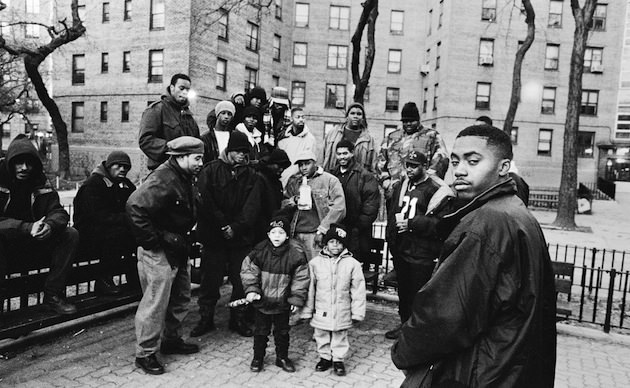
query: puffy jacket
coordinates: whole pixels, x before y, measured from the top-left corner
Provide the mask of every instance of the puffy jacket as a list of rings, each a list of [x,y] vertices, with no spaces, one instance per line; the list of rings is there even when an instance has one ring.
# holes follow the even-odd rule
[[[509,179],[492,187],[459,210],[443,218],[453,228],[444,245],[437,269],[430,280],[415,296],[411,318],[404,324],[399,338],[392,347],[392,359],[397,368],[410,370],[406,378],[410,379],[419,371],[433,365],[433,385],[439,386],[494,387],[554,387],[556,351],[555,303],[554,279],[545,239],[538,223],[516,196],[515,184]]]
[[[376,144],[374,139],[366,126],[359,136],[354,146],[354,156],[356,163],[363,167],[369,171],[374,171],[376,152]],[[323,161],[322,166],[325,171],[331,171],[336,165],[336,145],[343,139],[344,131],[346,124],[343,124],[330,131],[325,137],[323,151]]]
[[[328,254],[326,248],[309,262],[309,269],[311,279],[306,307],[302,311],[302,318],[311,320],[311,326],[324,330],[335,331],[344,330],[350,328],[353,320],[361,321],[365,318],[366,310],[366,294],[365,281],[361,265],[352,255],[349,251],[345,250],[338,256],[334,257]]]
[[[154,169],[169,158],[166,152],[166,143],[171,140],[181,136],[191,136],[199,138],[200,134],[198,126],[193,117],[188,105],[183,106],[175,102],[170,95],[163,95],[159,101],[152,103],[144,112],[141,119],[139,134],[139,146],[148,158],[147,165],[150,170]]]
[[[12,141],[7,150],[6,158],[0,159],[0,234],[7,231],[16,231],[25,235],[30,235],[33,223],[45,217],[44,222],[50,226],[53,233],[57,232],[66,228],[69,220],[69,216],[60,203],[58,194],[51,186],[43,171],[43,166],[36,150],[28,138],[24,136],[18,136]],[[30,216],[19,219],[15,216],[7,213],[13,195],[16,195],[16,191],[19,184],[28,184],[27,191],[30,196],[30,211],[24,212]],[[33,168],[30,179],[24,183],[16,181],[14,169],[14,158],[21,155],[29,155],[33,164]]]
[[[291,238],[279,247],[274,247],[268,239],[258,244],[242,263],[241,272],[241,277],[245,294],[253,292],[262,296],[262,300],[254,302],[254,307],[266,314],[276,314],[289,310],[291,305],[301,307],[305,305],[310,281],[308,264],[305,251],[301,244]]]
[[[187,236],[196,221],[196,214],[195,199],[197,195],[195,188],[192,183],[192,176],[184,172],[172,157],[149,174],[141,186],[131,194],[126,205],[126,210],[131,219],[132,225],[132,230],[138,244],[147,250],[164,249],[171,265],[180,265],[187,255],[190,244]]]
[[[330,172],[339,179],[342,185],[344,192],[346,208],[346,216],[343,223],[347,228],[358,228],[361,230],[371,230],[372,223],[376,220],[380,206],[380,194],[378,182],[372,173],[369,172],[353,161],[345,178],[338,166]]]
[[[317,156],[317,143],[315,138],[306,124],[301,132],[295,136],[293,133],[293,127],[291,126],[284,131],[284,136],[279,140],[277,146],[286,152],[288,157],[292,164],[292,165],[283,171],[281,179],[283,186],[287,183],[289,178],[300,171],[295,163],[298,156],[306,152],[312,151]]]
[[[125,210],[127,200],[136,187],[130,180],[126,178],[113,180],[103,162],[95,168],[90,176],[79,189],[74,199],[74,227],[81,233],[81,242],[86,248],[91,246],[93,241],[100,240],[110,235],[121,236],[131,233],[131,222]]]
[[[342,186],[338,179],[333,175],[323,171],[322,167],[318,167],[314,175],[308,180],[308,184],[311,188],[313,203],[317,211],[320,222],[317,231],[322,234],[326,233],[332,223],[340,223],[346,215],[345,202],[345,198]],[[289,180],[285,189],[285,196],[289,198],[299,195],[299,187],[302,181],[302,174],[299,173],[292,176]],[[295,233],[295,227],[301,210],[297,210],[294,214],[291,233]]]
[[[198,238],[203,244],[226,244],[230,246],[242,246],[253,245],[256,241],[257,236],[254,229],[259,221],[261,206],[261,182],[254,168],[248,165],[233,166],[228,161],[224,150],[219,159],[206,164],[199,175],[197,185],[200,193],[199,204]],[[221,228],[229,224],[236,235],[230,240],[224,239]]]

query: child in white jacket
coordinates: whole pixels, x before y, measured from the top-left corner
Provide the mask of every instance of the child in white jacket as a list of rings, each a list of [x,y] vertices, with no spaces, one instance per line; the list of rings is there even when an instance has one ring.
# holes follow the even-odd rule
[[[326,371],[332,366],[336,375],[342,376],[346,373],[343,361],[349,349],[348,330],[354,322],[363,321],[366,311],[366,294],[365,281],[362,270],[361,265],[345,247],[347,234],[342,225],[333,224],[323,238],[324,247],[320,253],[309,262],[309,269],[311,281],[306,305],[302,313],[302,318],[311,320],[310,324],[314,329],[314,334],[320,359],[316,366],[316,371]]]

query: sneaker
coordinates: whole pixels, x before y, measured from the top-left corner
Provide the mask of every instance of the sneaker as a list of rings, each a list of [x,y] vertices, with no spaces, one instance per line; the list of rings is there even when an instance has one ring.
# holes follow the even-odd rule
[[[339,361],[334,361],[333,364],[334,373],[338,376],[345,376],[346,374],[345,366],[343,362]]]
[[[73,314],[77,312],[76,306],[68,302],[64,297],[56,295],[51,295],[49,294],[44,296],[44,302],[48,307],[54,311],[59,314],[66,315]]]
[[[332,361],[333,360],[329,360],[322,358],[320,358],[320,360],[316,365],[315,370],[319,372],[327,371],[327,370],[331,368],[333,364]]]
[[[163,366],[158,360],[155,354],[152,354],[147,357],[139,358],[137,357],[135,360],[135,365],[140,368],[145,372],[149,374],[156,375],[163,374],[165,371]]]
[[[263,359],[260,359],[254,358],[251,363],[250,366],[250,370],[253,372],[261,372],[263,368]]]
[[[401,328],[401,326],[398,326],[398,327],[389,331],[385,333],[385,337],[388,339],[395,340],[400,336]]]
[[[160,347],[160,352],[163,354],[191,354],[199,352],[199,347],[195,344],[189,344],[185,342],[180,338],[174,340],[167,340],[163,341]]]

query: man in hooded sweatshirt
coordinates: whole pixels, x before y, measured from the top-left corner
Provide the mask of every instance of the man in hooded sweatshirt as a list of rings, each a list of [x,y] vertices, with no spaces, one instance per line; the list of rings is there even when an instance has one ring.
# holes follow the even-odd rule
[[[73,228],[68,226],[69,216],[60,203],[58,194],[52,187],[45,176],[42,163],[35,148],[26,136],[18,135],[9,145],[6,158],[0,160],[0,295],[6,273],[13,271],[13,263],[19,262],[22,267],[25,263],[31,268],[39,268],[50,265],[50,270],[44,284],[44,304],[60,314],[74,314],[77,308],[65,299],[66,280],[72,265],[79,242],[79,233]]]
[[[191,80],[187,75],[179,73],[172,76],[166,95],[162,95],[161,100],[151,104],[143,113],[140,125],[139,138],[139,146],[148,158],[147,166],[151,171],[168,159],[166,142],[182,136],[200,137],[200,132],[197,124],[189,108],[188,94],[191,87]]]
[[[298,107],[291,110],[291,124],[286,130],[283,137],[278,142],[278,147],[286,152],[292,164],[282,173],[281,180],[284,187],[291,176],[299,172],[297,165],[295,164],[297,156],[305,152],[311,152],[316,153],[317,141],[306,124],[304,112],[302,108]]]

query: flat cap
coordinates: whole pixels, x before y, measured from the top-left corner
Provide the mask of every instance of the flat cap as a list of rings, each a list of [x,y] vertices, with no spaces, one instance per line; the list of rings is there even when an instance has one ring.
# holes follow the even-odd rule
[[[166,154],[171,155],[204,154],[204,146],[203,142],[199,139],[194,137],[188,136],[182,136],[167,142],[167,149]]]

